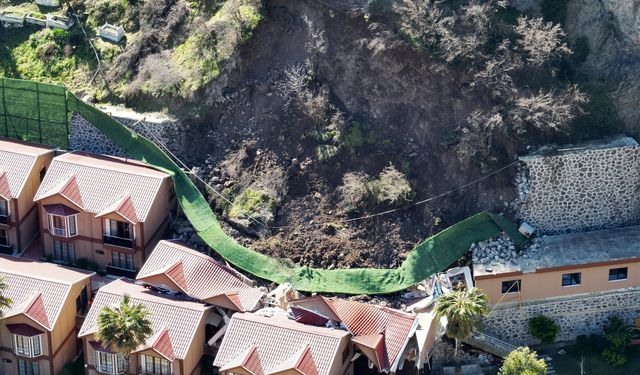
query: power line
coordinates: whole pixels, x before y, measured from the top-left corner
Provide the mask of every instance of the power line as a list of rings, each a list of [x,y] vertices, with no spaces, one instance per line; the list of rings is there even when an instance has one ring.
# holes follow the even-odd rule
[[[443,197],[483,181],[509,168],[519,162],[516,160],[486,175],[453,189],[447,191],[432,197],[427,198],[413,203],[407,206],[387,210],[350,219],[342,219],[338,221],[347,224],[353,222],[360,221],[404,210],[410,207],[418,206]],[[255,223],[261,225],[267,229],[283,229],[291,227],[293,225],[277,226],[271,227],[260,221],[251,215],[247,215],[246,211],[236,205],[222,194],[201,178],[197,174],[193,174],[196,178],[218,196],[230,205],[239,209],[251,220]],[[166,150],[184,169],[189,170],[191,169],[169,149],[146,125],[143,121],[139,121],[159,146]],[[311,227],[324,226],[330,223],[305,224],[304,227]]]

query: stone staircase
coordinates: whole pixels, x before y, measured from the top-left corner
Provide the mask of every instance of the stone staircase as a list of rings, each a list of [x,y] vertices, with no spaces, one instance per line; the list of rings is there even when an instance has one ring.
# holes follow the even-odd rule
[[[465,342],[468,344],[478,348],[493,355],[503,358],[507,356],[510,352],[516,349],[516,346],[512,344],[497,338],[485,332],[474,330],[472,334]]]
[[[509,353],[517,348],[517,346],[513,344],[497,338],[492,335],[482,331],[474,330],[471,336],[465,341],[466,343],[498,357],[505,358]],[[542,357],[547,366],[547,375],[557,375],[557,373],[553,367],[551,357]]]

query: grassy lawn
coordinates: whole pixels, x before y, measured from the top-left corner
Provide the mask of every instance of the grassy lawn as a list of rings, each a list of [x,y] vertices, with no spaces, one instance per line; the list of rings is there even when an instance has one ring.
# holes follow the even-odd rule
[[[604,361],[598,352],[587,350],[581,350],[574,345],[565,348],[567,353],[563,355],[554,354],[552,363],[557,373],[563,375],[580,375],[580,364],[581,356],[584,355],[584,375],[635,375],[640,374],[640,345],[633,346],[628,349],[628,361],[622,368],[614,368]]]

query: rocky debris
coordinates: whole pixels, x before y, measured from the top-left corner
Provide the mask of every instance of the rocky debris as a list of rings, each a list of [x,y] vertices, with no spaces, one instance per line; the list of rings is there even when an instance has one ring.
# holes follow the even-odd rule
[[[527,196],[530,192],[530,188],[528,180],[528,176],[529,174],[527,169],[524,163],[517,163],[517,171],[515,179],[515,183],[517,194],[516,202],[521,203],[525,201]]]
[[[502,234],[495,238],[472,244],[470,250],[473,254],[472,260],[475,264],[492,265],[504,264],[508,262],[515,265],[517,263],[516,259],[518,255],[515,245],[506,234]]]
[[[189,221],[185,218],[175,218],[172,223],[170,229],[170,233],[169,238],[178,239],[186,243],[188,246],[201,252],[207,253],[208,247],[204,241],[200,237],[197,233]]]

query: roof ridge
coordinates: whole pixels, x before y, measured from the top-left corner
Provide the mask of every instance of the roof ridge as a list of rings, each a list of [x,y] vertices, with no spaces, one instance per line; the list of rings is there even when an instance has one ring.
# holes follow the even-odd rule
[[[135,300],[141,301],[160,304],[161,305],[166,305],[184,309],[195,311],[199,311],[203,312],[207,310],[209,307],[203,304],[202,305],[203,308],[190,307],[186,306],[178,305],[174,303],[147,300],[139,298],[126,293],[121,294],[119,294],[109,290],[99,290],[98,293],[102,292],[108,294],[116,296],[122,297],[126,294],[132,299],[137,299]],[[198,302],[185,300],[179,301],[181,300],[171,299],[170,297],[156,294],[154,292],[153,296],[159,298],[166,299],[171,302],[186,302],[192,304],[199,304]],[[108,284],[104,286],[108,286]]]
[[[74,282],[69,281],[65,281],[54,279],[52,279],[48,277],[36,276],[31,275],[33,274],[26,274],[21,272],[15,271],[8,271],[0,267],[0,273],[11,274],[20,276],[32,279],[40,280],[69,286],[73,285],[76,282],[85,278],[85,277],[89,277],[92,275],[88,274]]]
[[[290,319],[283,320],[283,319],[265,317],[252,313],[239,313],[241,314],[235,313],[233,317],[244,321],[261,323],[273,325],[287,330],[306,333],[315,334],[336,339],[341,339],[325,331],[326,330],[333,332],[340,332],[346,334],[350,334],[349,331],[332,328],[315,326],[302,324]],[[245,318],[245,316],[254,316],[260,319],[268,320],[270,324],[262,320],[254,320],[250,318]],[[299,329],[295,328],[295,325],[299,325],[304,327],[308,330],[306,330],[301,327]],[[291,321],[293,325],[285,325],[284,323]]]
[[[127,171],[114,168],[107,167],[103,165],[90,165],[83,163],[75,162],[70,160],[62,159],[56,157],[52,163],[55,162],[64,163],[72,165],[79,165],[91,168],[104,170],[119,173],[136,176],[153,178],[154,179],[163,180],[170,176],[164,172],[148,167],[141,165],[130,163],[125,162],[127,161],[113,161],[114,163],[118,163],[125,164],[132,167],[137,167],[143,169],[148,168],[155,172],[163,173],[167,175],[162,177],[144,173],[135,173]],[[60,155],[62,156],[71,154],[76,155],[84,156],[91,159],[91,156],[72,152],[66,154]]]

